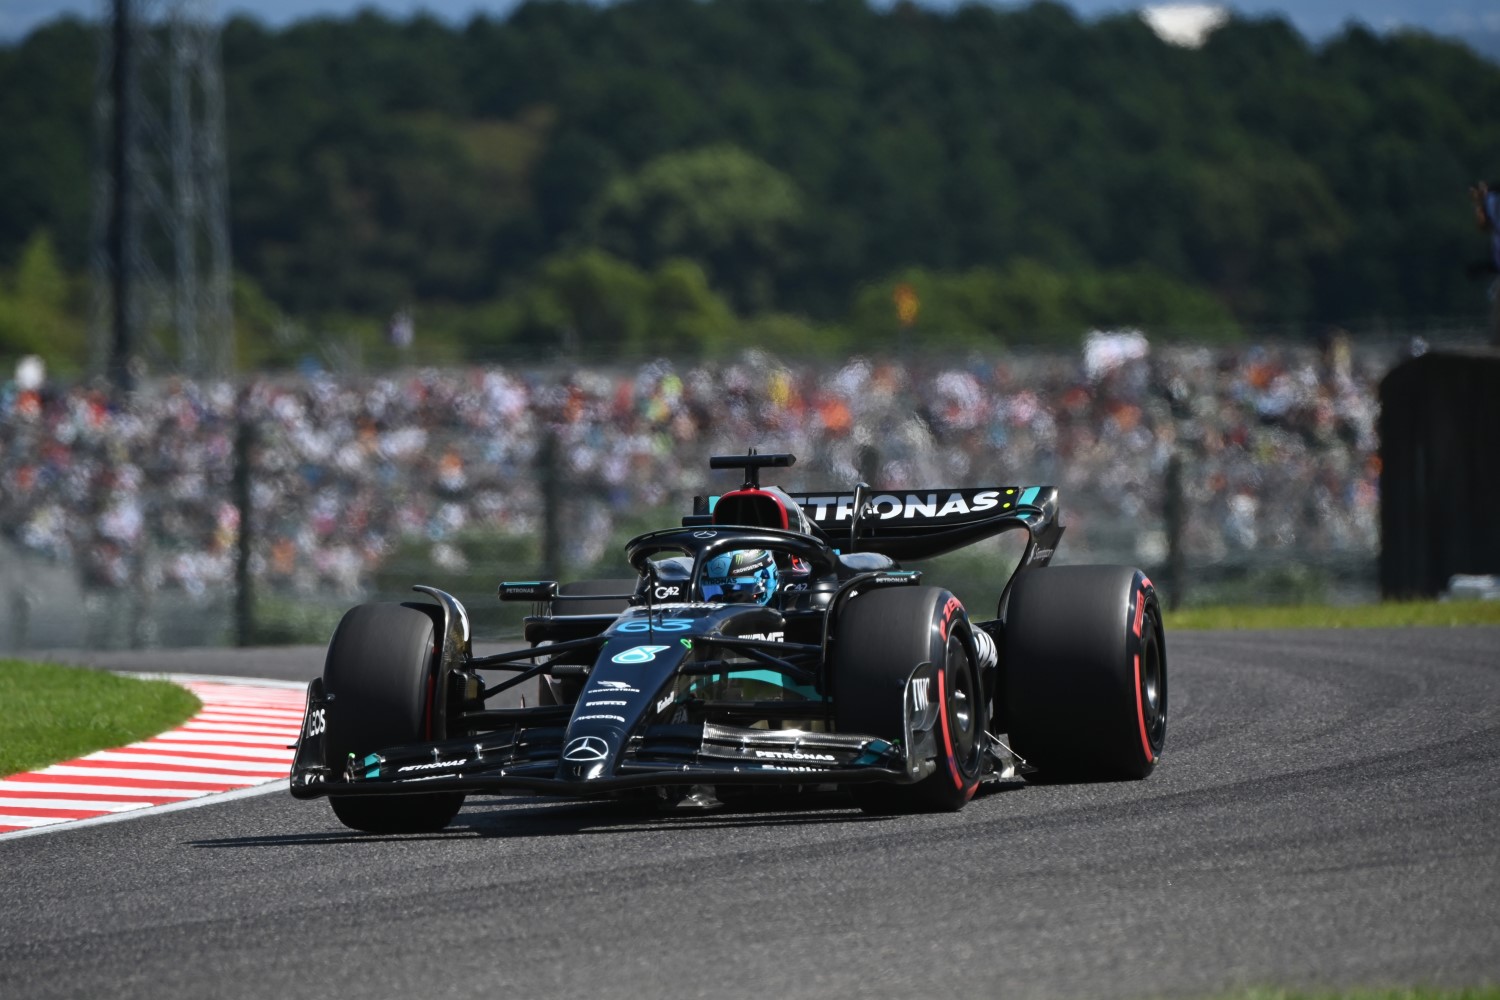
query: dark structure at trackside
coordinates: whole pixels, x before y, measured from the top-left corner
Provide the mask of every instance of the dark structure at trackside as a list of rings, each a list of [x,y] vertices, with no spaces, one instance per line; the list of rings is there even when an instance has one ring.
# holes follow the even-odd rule
[[[1392,370],[1380,384],[1381,496],[1380,584],[1383,595],[1389,598],[1433,597],[1445,590],[1453,574],[1500,574],[1500,349],[1480,348],[1460,351],[1432,352],[1406,361]]]

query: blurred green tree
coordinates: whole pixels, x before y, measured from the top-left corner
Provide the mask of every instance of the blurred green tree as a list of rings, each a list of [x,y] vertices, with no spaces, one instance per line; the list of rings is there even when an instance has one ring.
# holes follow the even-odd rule
[[[222,32],[235,263],[275,307],[312,329],[321,317],[358,315],[377,329],[394,309],[413,306],[479,352],[499,349],[546,311],[533,300],[543,265],[595,245],[650,283],[669,260],[693,260],[710,289],[743,319],[771,316],[762,329],[868,330],[860,290],[909,272],[927,275],[943,289],[919,322],[928,334],[951,313],[956,335],[986,337],[1095,322],[1102,309],[1171,325],[1193,315],[1212,325],[1224,308],[1244,327],[1382,326],[1483,312],[1481,290],[1464,277],[1464,265],[1481,254],[1463,199],[1468,183],[1492,173],[1500,138],[1500,69],[1452,40],[1354,27],[1315,45],[1278,18],[1233,18],[1196,51],[1165,44],[1133,13],[1084,21],[1058,3],[945,10],[853,0],[629,0],[607,5],[531,0],[502,18],[480,15],[456,29],[425,15],[399,21],[371,11],[276,29],[233,17]],[[65,18],[0,49],[0,267],[14,267],[35,231],[48,228],[63,271],[81,275],[88,264],[96,30]],[[888,321],[888,291],[870,294]]]
[[[37,230],[25,244],[15,267],[9,274],[0,271],[0,355],[7,367],[21,356],[32,354],[42,357],[52,372],[71,373],[78,371],[86,360],[86,330],[79,318],[77,285],[63,270],[50,235],[46,230]]]
[[[799,225],[802,197],[787,176],[734,146],[715,146],[669,154],[648,162],[638,172],[610,183],[591,212],[587,231],[603,248],[651,267],[673,257],[687,257],[701,262],[712,281],[744,312],[766,311],[775,301],[775,280],[791,255]]]

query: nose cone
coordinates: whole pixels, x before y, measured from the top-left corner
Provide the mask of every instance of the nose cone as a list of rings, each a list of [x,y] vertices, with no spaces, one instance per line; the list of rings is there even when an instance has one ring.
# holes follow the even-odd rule
[[[607,734],[589,734],[574,737],[565,743],[560,759],[557,777],[561,780],[578,781],[587,781],[599,778],[607,773],[618,750],[618,740],[611,740]]]

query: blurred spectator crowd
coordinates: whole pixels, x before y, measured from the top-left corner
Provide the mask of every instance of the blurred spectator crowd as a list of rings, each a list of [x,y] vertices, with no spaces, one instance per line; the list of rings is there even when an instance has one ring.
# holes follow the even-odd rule
[[[356,597],[399,546],[418,544],[439,570],[463,567],[463,537],[474,531],[538,536],[544,523],[544,463],[554,464],[568,564],[580,569],[607,557],[616,525],[659,509],[658,528],[690,509],[692,496],[736,485],[707,469],[708,454],[790,450],[799,460],[779,481],[792,489],[847,488],[862,478],[883,489],[1049,483],[1060,487],[1069,561],[1129,544],[1118,556],[1148,565],[1165,558],[1165,471],[1175,451],[1183,462],[1183,547],[1197,563],[1264,549],[1304,557],[1333,551],[1373,555],[1378,545],[1377,362],[1353,359],[1345,345],[1217,349],[1150,346],[1128,339],[1093,342],[1083,355],[879,359],[788,365],[754,350],[729,363],[650,362],[633,368],[415,370],[377,376],[269,375],[238,383],[162,378],[119,401],[99,386],[0,387],[0,526],[12,544],[74,565],[92,588],[173,588],[195,595],[233,588],[241,523],[234,488],[237,454],[248,455],[252,574],[258,586]],[[497,578],[536,567],[494,567]]]

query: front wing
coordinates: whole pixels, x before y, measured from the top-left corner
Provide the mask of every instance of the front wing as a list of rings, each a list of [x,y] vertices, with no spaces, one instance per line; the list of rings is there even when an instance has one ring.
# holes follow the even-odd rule
[[[324,758],[323,727],[326,711],[321,679],[310,682],[304,728],[297,745],[290,777],[291,795],[302,799],[342,795],[409,794],[441,792],[486,793],[524,792],[570,796],[589,796],[636,788],[691,785],[818,785],[872,782],[911,783],[927,777],[936,769],[938,707],[924,696],[935,688],[936,669],[926,662],[917,666],[906,683],[904,739],[900,743],[862,734],[741,728],[714,723],[642,726],[632,737],[608,774],[602,772],[603,748],[576,740],[563,744],[572,706],[491,711],[486,717],[509,717],[512,721],[477,736],[374,750],[335,769]]]

